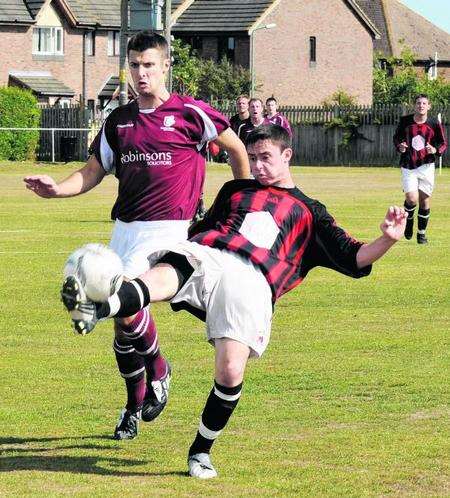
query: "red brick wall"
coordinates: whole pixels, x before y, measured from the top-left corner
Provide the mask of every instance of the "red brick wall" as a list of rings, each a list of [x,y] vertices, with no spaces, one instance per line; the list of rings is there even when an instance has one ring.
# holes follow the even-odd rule
[[[273,94],[284,105],[318,105],[339,88],[356,97],[360,104],[370,104],[372,100],[372,62],[373,52],[371,36],[342,0],[305,0],[301,2],[293,0],[283,0],[268,17],[264,18],[263,24],[276,23],[276,27],[269,30],[259,30],[254,33],[254,59],[256,84],[262,86],[257,95],[264,98]],[[317,62],[313,67],[309,61],[309,38],[314,35],[317,40]]]
[[[0,60],[0,85],[7,85],[9,71],[49,71],[52,75],[74,91],[76,101],[82,92],[82,30],[74,29],[63,23],[64,31],[64,56],[60,58],[41,60],[32,55],[32,27],[25,28],[14,26],[0,26],[0,47],[11,47],[10,51],[2,49],[2,56]],[[107,31],[98,31],[96,35],[96,48],[95,57],[86,57],[86,83],[87,99],[96,99],[103,85],[110,75],[118,75],[119,58],[107,56]]]

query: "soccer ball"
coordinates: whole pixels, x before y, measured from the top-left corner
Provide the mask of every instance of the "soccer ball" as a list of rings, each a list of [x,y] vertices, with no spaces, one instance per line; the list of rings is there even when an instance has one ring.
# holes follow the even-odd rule
[[[112,250],[102,244],[87,244],[72,253],[66,262],[64,269],[64,277],[74,275],[78,277],[88,298],[96,302],[104,302],[120,288],[123,280],[123,265],[119,256]]]

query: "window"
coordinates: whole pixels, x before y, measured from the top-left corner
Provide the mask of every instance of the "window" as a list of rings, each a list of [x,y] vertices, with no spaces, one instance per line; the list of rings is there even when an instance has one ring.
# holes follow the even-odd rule
[[[233,62],[235,57],[235,37],[222,37],[218,39],[218,59],[221,60],[225,56],[229,61]]]
[[[33,54],[44,55],[63,55],[63,31],[61,27],[39,27],[33,29]]]
[[[309,42],[310,48],[310,63],[316,63],[316,37],[312,36],[311,38],[310,36],[310,44]]]
[[[437,77],[437,65],[433,62],[426,68],[426,72],[429,80],[435,80]]]
[[[87,31],[85,37],[85,43],[86,55],[89,56],[95,56],[95,32],[91,31]]]
[[[120,32],[118,31],[108,31],[108,56],[115,56],[119,55],[120,51]]]

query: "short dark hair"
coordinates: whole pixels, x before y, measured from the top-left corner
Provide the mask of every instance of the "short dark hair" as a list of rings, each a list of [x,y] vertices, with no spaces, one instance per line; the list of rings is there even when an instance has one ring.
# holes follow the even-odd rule
[[[267,98],[266,103],[266,105],[270,102],[272,101],[276,103],[277,105],[277,99],[276,101],[275,97],[271,96],[272,97]]]
[[[430,103],[430,99],[428,95],[429,94],[422,93],[417,95],[416,95],[414,99],[414,102],[418,102],[416,101],[420,98],[426,98]]]
[[[242,98],[244,98],[248,100],[250,99],[248,95],[244,94],[239,95],[236,99],[236,102]]]
[[[260,102],[262,107],[263,105],[263,103],[261,99],[257,98],[251,98],[249,101],[249,105],[253,102]]]
[[[286,149],[292,147],[292,141],[290,136],[286,129],[278,125],[274,124],[269,124],[258,127],[252,131],[248,135],[245,143],[246,147],[253,145],[259,141],[267,140],[271,141],[274,145],[278,145],[282,152]]]
[[[165,59],[169,58],[169,54],[168,43],[164,37],[154,32],[150,31],[140,31],[130,38],[127,45],[127,56],[131,50],[135,51],[140,52],[153,48],[158,49],[164,54]]]

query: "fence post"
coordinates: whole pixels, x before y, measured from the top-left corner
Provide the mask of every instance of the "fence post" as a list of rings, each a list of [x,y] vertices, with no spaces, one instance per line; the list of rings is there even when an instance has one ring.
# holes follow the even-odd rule
[[[334,161],[336,165],[339,163],[339,152],[338,133],[338,127],[334,126],[333,129],[334,149]]]
[[[55,137],[55,130],[53,127],[51,130],[52,143],[51,141],[52,153],[52,162],[55,162],[55,145],[54,141]]]

